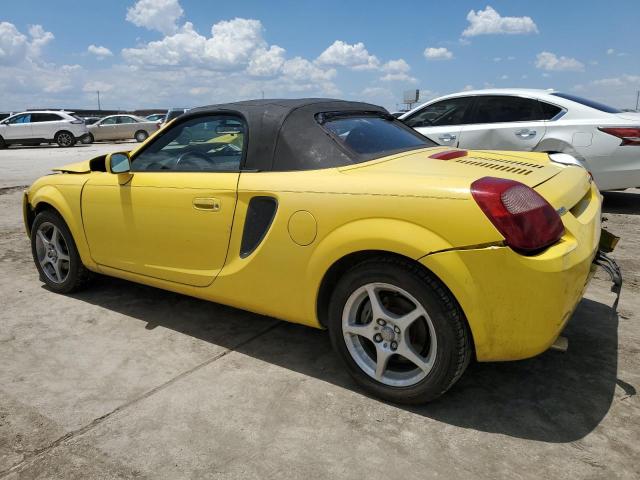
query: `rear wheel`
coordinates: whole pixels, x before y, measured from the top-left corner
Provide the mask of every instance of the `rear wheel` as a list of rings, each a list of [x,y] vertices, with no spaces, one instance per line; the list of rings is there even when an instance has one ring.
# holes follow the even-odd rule
[[[2,137],[0,135],[0,149],[3,149],[8,147],[8,146]]]
[[[365,261],[353,267],[342,277],[333,293],[329,313],[329,329],[333,346],[345,363],[349,372],[360,385],[375,395],[396,403],[417,404],[428,402],[443,394],[459,379],[470,361],[472,350],[470,336],[460,307],[447,289],[432,275],[410,262],[392,258],[383,257]]]
[[[65,222],[56,212],[44,211],[37,215],[31,228],[31,242],[33,258],[41,278],[50,289],[59,293],[68,293],[78,290],[85,284],[89,277],[89,272],[83,264],[78,253],[74,240]]]
[[[75,137],[69,132],[65,131],[61,131],[55,135],[54,140],[60,147],[71,147],[75,145],[76,141]]]
[[[94,136],[90,133],[89,133],[84,136],[83,136],[81,141],[82,141],[83,144],[91,144],[95,142]]]
[[[137,142],[144,142],[148,137],[149,139],[149,134],[143,130],[136,131],[135,138]]]

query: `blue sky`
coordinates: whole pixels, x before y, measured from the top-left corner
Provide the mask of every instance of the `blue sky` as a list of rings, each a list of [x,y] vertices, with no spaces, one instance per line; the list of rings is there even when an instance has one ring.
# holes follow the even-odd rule
[[[441,2],[333,1],[257,1],[211,2],[188,0],[113,0],[97,2],[27,0],[5,2],[0,16],[0,111],[42,106],[77,108],[95,106],[95,90],[100,90],[104,108],[130,108],[188,106],[259,97],[328,96],[368,100],[394,110],[405,89],[420,88],[424,99],[467,88],[510,87],[553,88],[573,92],[621,107],[633,107],[640,84],[640,55],[637,50],[640,11],[637,0],[609,2],[593,1],[471,1]]]

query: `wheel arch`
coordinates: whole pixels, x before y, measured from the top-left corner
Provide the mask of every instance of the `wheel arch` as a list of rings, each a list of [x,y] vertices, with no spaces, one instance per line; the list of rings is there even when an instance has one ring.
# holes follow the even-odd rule
[[[372,256],[386,255],[395,256],[414,262],[428,253],[452,248],[452,245],[439,235],[420,225],[398,219],[380,218],[369,218],[351,222],[341,226],[331,232],[322,239],[309,260],[307,268],[309,291],[315,293],[309,313],[315,317],[320,325],[324,327],[318,304],[328,299],[327,287],[334,281],[335,276],[354,264]]]
[[[441,278],[419,261],[395,252],[379,250],[366,250],[351,253],[339,259],[332,264],[323,277],[318,292],[316,303],[316,313],[318,321],[323,328],[326,328],[328,324],[329,304],[331,296],[341,276],[354,266],[369,259],[380,259],[381,262],[392,260],[418,268],[437,280],[441,285],[451,296],[460,309],[464,323],[469,333],[471,348],[475,358],[475,345],[473,331],[469,323],[463,307],[458,300],[453,292]]]
[[[73,238],[83,263],[88,267],[96,265],[91,258],[89,247],[84,232],[81,216],[79,197],[76,205],[69,201],[68,197],[59,189],[52,185],[44,185],[30,195],[25,207],[25,219],[27,231],[30,233],[33,222],[38,214],[43,211],[49,210],[54,212],[61,216],[69,229]]]

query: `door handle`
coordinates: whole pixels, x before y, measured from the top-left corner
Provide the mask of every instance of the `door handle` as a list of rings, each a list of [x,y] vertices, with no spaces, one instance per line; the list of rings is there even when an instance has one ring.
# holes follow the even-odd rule
[[[211,197],[198,197],[193,199],[193,204],[194,208],[199,210],[218,211],[221,209],[221,203],[219,199]]]
[[[534,137],[537,133],[535,130],[523,129],[516,131],[515,134],[518,138],[526,139]]]
[[[447,133],[448,134],[443,134],[443,135],[438,137],[439,139],[440,140],[446,142],[452,141],[456,139],[456,135],[449,134]]]

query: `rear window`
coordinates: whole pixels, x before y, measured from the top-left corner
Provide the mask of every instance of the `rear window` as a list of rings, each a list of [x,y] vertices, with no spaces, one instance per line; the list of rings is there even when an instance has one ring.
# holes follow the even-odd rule
[[[362,115],[319,114],[316,118],[333,136],[341,145],[360,156],[364,157],[362,161],[386,154],[399,151],[435,146],[436,144],[401,123],[390,116]]]
[[[600,111],[608,113],[623,113],[622,110],[594,101],[577,96],[574,95],[556,92],[551,94],[552,95],[569,100]]]

